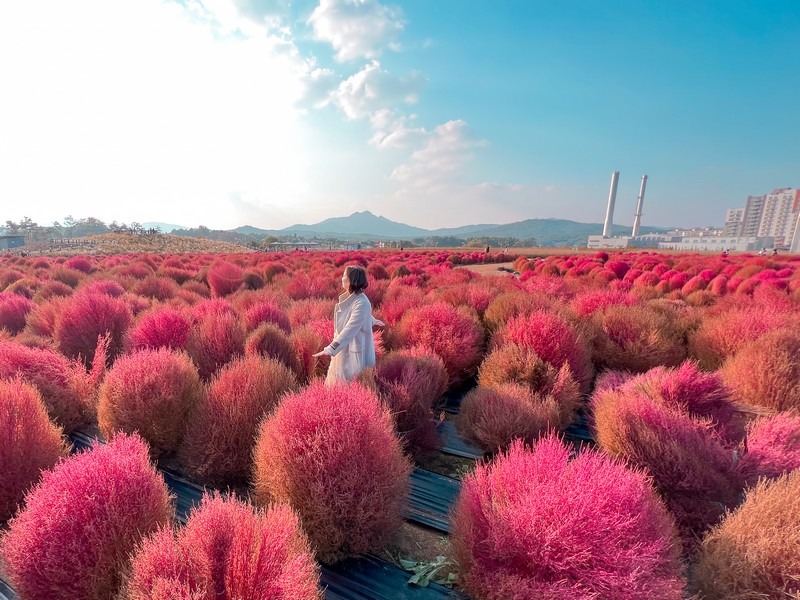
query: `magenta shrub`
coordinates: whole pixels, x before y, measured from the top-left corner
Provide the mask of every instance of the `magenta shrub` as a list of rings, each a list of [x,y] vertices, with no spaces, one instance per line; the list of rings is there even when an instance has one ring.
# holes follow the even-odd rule
[[[388,407],[394,417],[396,428],[404,445],[412,454],[435,448],[438,442],[432,408],[442,396],[447,388],[448,376],[442,360],[435,354],[419,349],[410,349],[391,352],[384,356],[377,364],[375,370],[375,381],[377,390],[381,399]]]
[[[273,302],[261,302],[248,309],[243,318],[244,323],[248,330],[252,331],[258,328],[262,323],[270,323],[280,328],[287,335],[291,333],[291,326],[287,314],[278,306]]]
[[[179,458],[189,474],[202,482],[219,486],[246,481],[252,469],[252,452],[259,425],[264,416],[274,410],[283,394],[296,388],[298,383],[292,372],[283,364],[273,360],[253,356],[233,361],[222,368],[209,383],[207,392],[191,413],[187,425],[187,432],[179,451]]]
[[[528,449],[517,441],[507,452],[488,464],[481,464],[465,480],[452,514],[451,539],[466,590],[477,600],[580,599],[640,599],[681,600],[685,584],[673,522],[642,471],[629,470],[600,453],[586,450],[571,461],[568,447],[551,435]]]
[[[193,510],[184,529],[176,531],[171,528],[163,529],[140,544],[132,559],[131,573],[124,594],[124,600],[173,600],[205,598],[300,600],[323,600],[319,586],[319,571],[308,542],[295,513],[286,505],[278,505],[256,511],[238,500],[204,495],[201,505]]]
[[[213,295],[217,297],[223,297],[231,294],[238,290],[244,283],[244,271],[237,265],[228,262],[220,261],[210,267],[207,274],[207,281]]]
[[[395,339],[399,346],[408,348],[418,346],[434,352],[442,358],[446,367],[451,385],[458,383],[473,375],[481,361],[484,344],[484,331],[473,311],[458,309],[446,303],[438,303],[409,309],[394,331]]]
[[[570,323],[556,313],[539,310],[524,316],[512,318],[495,335],[492,340],[492,346],[499,347],[509,343],[532,349],[538,357],[558,368],[568,365],[583,394],[589,391],[594,372],[589,346],[585,340]]]
[[[280,361],[300,378],[304,377],[305,372],[298,353],[287,334],[280,328],[270,323],[263,323],[254,330],[245,340],[245,355],[250,356],[257,356],[268,357]]]
[[[61,430],[51,422],[37,389],[19,379],[0,379],[0,471],[3,475],[0,490],[0,523],[4,522],[12,516],[28,489],[39,479],[41,471],[52,468],[68,451],[63,439]]]
[[[260,503],[287,502],[295,508],[321,562],[331,563],[346,557],[380,549],[401,524],[411,467],[395,434],[391,415],[374,393],[357,383],[329,386],[313,383],[299,392],[286,396],[269,418],[261,425],[254,454],[254,496]]]
[[[95,413],[96,399],[96,391],[90,378],[86,373],[82,365],[67,360],[64,356],[53,350],[41,348],[30,348],[14,342],[0,340],[0,378],[20,377],[38,389],[50,417],[68,433],[88,423]]]
[[[185,349],[192,325],[190,320],[182,310],[161,306],[141,315],[135,323],[128,331],[126,338],[126,347],[130,352],[142,349],[150,349],[167,348],[175,350]]]
[[[721,444],[709,422],[694,418],[681,410],[666,405],[633,388],[625,389],[631,382],[616,391],[606,391],[593,396],[595,438],[600,446],[609,454],[624,460],[634,467],[647,470],[676,520],[687,549],[691,550],[696,546],[698,536],[724,516],[726,508],[734,508],[739,502],[744,483],[733,462],[733,453]]]
[[[245,331],[236,315],[232,312],[223,311],[209,313],[193,326],[187,339],[186,350],[197,366],[201,377],[205,380],[209,380],[219,368],[244,353]]]
[[[131,310],[123,300],[97,293],[79,293],[70,297],[65,303],[61,314],[56,323],[54,338],[60,351],[69,358],[80,358],[87,367],[91,365],[97,346],[99,337],[109,335],[108,357],[112,360],[122,352],[124,336],[132,320]]]
[[[203,390],[197,370],[188,357],[184,353],[163,349],[144,349],[120,358],[108,372],[100,388],[98,407],[98,424],[104,436],[109,440],[120,432],[132,433],[137,432],[149,443],[154,456],[177,449],[186,430],[186,420],[191,410],[201,401]]]
[[[51,471],[44,472],[41,481],[26,496],[24,509],[12,520],[0,546],[5,576],[22,598],[60,600],[115,598],[129,563],[129,556],[141,539],[169,522],[174,517],[168,491],[163,479],[149,461],[148,446],[137,436],[120,435],[107,445],[96,444],[90,451],[82,452],[61,462]]]
[[[762,478],[774,479],[800,468],[800,416],[796,413],[779,413],[773,416],[757,419],[748,426],[746,441],[746,449],[739,465],[748,485],[753,486]]]
[[[0,329],[6,329],[12,334],[20,333],[25,326],[27,316],[34,307],[34,303],[22,295],[7,293],[0,293]]]

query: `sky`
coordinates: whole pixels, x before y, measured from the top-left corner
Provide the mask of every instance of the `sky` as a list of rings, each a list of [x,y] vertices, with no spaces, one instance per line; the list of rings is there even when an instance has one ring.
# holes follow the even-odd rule
[[[722,226],[726,209],[743,206],[748,195],[766,193],[777,187],[800,187],[800,4],[795,0],[674,0],[670,2],[631,0],[493,0],[296,0],[34,0],[0,3],[0,223],[28,216],[43,226],[69,216],[121,222],[158,222],[225,229],[246,225],[274,229],[368,210],[387,219],[429,229],[486,223],[504,224],[531,218],[559,218],[600,223],[604,219],[612,170],[620,171],[614,223],[632,224],[641,176],[649,175],[641,224],[663,226]]]

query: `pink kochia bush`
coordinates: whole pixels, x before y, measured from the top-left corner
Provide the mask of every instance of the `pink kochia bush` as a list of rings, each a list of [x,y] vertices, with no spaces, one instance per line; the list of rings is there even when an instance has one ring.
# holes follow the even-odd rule
[[[388,406],[395,419],[395,426],[406,448],[413,453],[435,448],[438,442],[432,408],[445,392],[447,386],[448,378],[444,363],[437,355],[418,349],[392,351],[378,362],[375,371],[376,388],[382,401]]]
[[[161,307],[150,312],[143,314],[127,333],[126,346],[128,350],[167,348],[178,350],[185,349],[191,327],[191,322],[184,312],[173,308]]]
[[[207,276],[208,284],[214,296],[220,297],[229,295],[238,290],[242,285],[244,281],[244,271],[237,265],[225,261],[215,263],[208,271]]]
[[[232,312],[223,311],[221,312],[209,312],[195,321],[187,339],[186,350],[197,366],[201,377],[205,380],[209,380],[219,368],[244,353],[245,334],[244,329],[236,315]]]
[[[284,364],[274,360],[252,356],[233,361],[221,369],[208,385],[207,392],[190,415],[186,435],[179,451],[179,458],[191,476],[205,483],[223,485],[245,481],[250,473],[252,466],[252,452],[259,424],[264,416],[275,408],[283,394],[297,387],[296,377]]]
[[[0,378],[0,472],[3,478],[0,487],[0,523],[4,522],[12,516],[27,490],[38,480],[41,471],[52,468],[60,458],[67,454],[67,448],[62,438],[62,431],[50,421],[38,390],[19,379],[9,380]]]
[[[594,372],[588,344],[566,320],[553,312],[539,310],[530,314],[510,319],[494,336],[492,343],[495,347],[510,343],[534,350],[538,357],[558,368],[568,365],[574,378],[583,393],[588,393]]]
[[[80,358],[88,368],[93,361],[99,337],[109,335],[108,358],[112,360],[122,352],[125,334],[132,320],[131,310],[123,300],[99,293],[77,293],[65,302],[62,313],[56,323],[54,338],[60,351],[69,358]]]
[[[323,600],[319,586],[319,571],[309,544],[296,515],[288,505],[277,505],[257,511],[239,501],[215,496],[204,496],[199,507],[192,510],[185,528],[177,531],[170,527],[165,528],[141,543],[132,559],[131,572],[123,596],[124,600],[171,600],[211,598],[296,600]]]
[[[392,417],[374,393],[357,383],[326,386],[321,383],[313,383],[300,392],[286,396],[271,416],[261,425],[254,455],[254,496],[259,503],[288,502],[296,510],[320,560],[326,563],[380,549],[401,524],[411,466],[403,454],[400,443],[394,432]]]
[[[461,310],[442,302],[408,310],[394,331],[397,344],[402,347],[411,347],[418,346],[434,352],[442,358],[446,367],[451,385],[461,382],[474,374],[481,360],[484,343],[484,333],[476,315],[468,310]]]
[[[651,398],[631,385],[632,381],[617,390],[607,390],[593,396],[592,403],[596,441],[605,451],[637,468],[646,469],[653,478],[654,484],[674,516],[682,534],[687,550],[692,550],[696,543],[696,537],[720,519],[727,508],[733,508],[739,503],[743,482],[734,464],[732,451],[724,447],[709,421],[692,417],[684,411],[664,404],[662,400]]]
[[[186,354],[166,349],[153,350],[142,350],[120,358],[108,372],[100,388],[98,408],[98,424],[105,438],[111,438],[119,432],[138,433],[149,442],[154,455],[176,450],[186,430],[186,419],[190,412],[201,400],[203,391],[197,370]]]
[[[41,480],[26,497],[25,507],[12,521],[0,547],[6,576],[22,598],[37,600],[109,599],[116,597],[129,562],[129,555],[143,537],[169,522],[174,517],[168,491],[163,479],[149,461],[148,446],[137,436],[120,435],[107,445],[96,445],[89,451],[80,453],[61,462],[51,471],[44,472]]]
[[[70,361],[54,350],[26,347],[12,341],[0,341],[0,378],[12,378],[18,376],[38,389],[50,417],[68,433],[88,423],[95,414],[96,392],[91,376],[87,375],[82,365]]]
[[[755,485],[760,478],[775,478],[800,468],[800,416],[796,413],[780,413],[774,416],[758,419],[752,422],[748,427],[746,442],[746,451],[739,466],[749,485]]]
[[[507,452],[488,464],[480,464],[464,482],[452,515],[451,538],[455,555],[462,569],[464,587],[477,600],[527,600],[537,598],[552,600],[638,599],[681,600],[684,584],[673,522],[643,472],[630,470],[597,451],[584,451],[570,462],[570,450],[558,439],[549,435],[528,450],[520,441],[513,444]]]
[[[0,293],[0,329],[5,329],[14,334],[18,333],[25,327],[27,314],[34,308],[34,303],[27,298],[18,294],[8,293]]]

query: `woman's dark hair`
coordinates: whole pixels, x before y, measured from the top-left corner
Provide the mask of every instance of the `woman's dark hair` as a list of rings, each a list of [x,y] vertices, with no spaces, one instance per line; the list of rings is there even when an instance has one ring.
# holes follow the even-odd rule
[[[349,283],[349,293],[359,293],[368,287],[368,283],[366,271],[360,265],[350,265],[345,268],[345,275],[347,276]]]

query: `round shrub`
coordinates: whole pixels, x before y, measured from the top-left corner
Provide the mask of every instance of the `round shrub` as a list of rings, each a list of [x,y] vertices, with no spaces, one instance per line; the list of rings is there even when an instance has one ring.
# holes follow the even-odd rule
[[[534,350],[538,357],[558,368],[568,364],[574,378],[584,394],[589,391],[594,372],[588,344],[567,321],[555,313],[540,310],[527,315],[512,318],[495,335],[492,340],[492,345],[496,347],[511,343]]]
[[[63,307],[64,299],[60,297],[56,296],[37,305],[36,304],[27,316],[26,327],[27,331],[36,335],[51,338],[55,330],[55,325]]]
[[[290,341],[299,359],[302,371],[302,375],[299,378],[301,382],[307,382],[316,377],[324,378],[330,361],[329,357],[314,357],[313,355],[316,353],[328,343],[330,338],[323,336],[312,327],[307,325],[294,328],[290,337]]]
[[[296,510],[320,560],[325,563],[331,563],[346,557],[380,549],[401,524],[411,466],[403,454],[400,443],[394,432],[391,414],[373,393],[357,383],[329,386],[313,383],[302,391],[286,396],[271,416],[261,425],[254,454],[254,496],[260,503],[287,502]]]
[[[800,416],[796,413],[780,413],[774,416],[757,419],[748,426],[746,441],[746,451],[739,465],[748,485],[755,485],[760,478],[769,478],[774,479],[800,468]]]
[[[725,362],[720,372],[725,383],[732,389],[733,397],[743,403],[760,406],[779,411],[794,409],[800,409],[800,331],[793,329],[781,329],[766,334],[745,346]]]
[[[76,256],[65,261],[64,266],[71,269],[74,269],[83,273],[88,274],[91,272],[93,266],[89,259],[85,257],[81,256]]]
[[[213,295],[217,297],[222,297],[232,294],[240,288],[244,282],[244,271],[237,265],[228,262],[220,261],[211,266],[208,271],[207,276],[208,285]]]
[[[462,569],[464,587],[476,600],[577,599],[609,598],[630,599],[640,598],[681,599],[684,585],[674,527],[667,512],[642,472],[629,470],[600,453],[586,450],[570,461],[570,450],[553,436],[540,440],[530,451],[517,441],[508,451],[488,464],[480,464],[464,482],[452,515],[451,537],[455,556]]]
[[[150,349],[167,348],[175,350],[185,349],[191,327],[191,321],[183,311],[167,307],[159,307],[140,316],[136,322],[129,330],[126,337],[126,346],[129,351],[134,351],[142,349]]]
[[[25,326],[27,316],[34,307],[33,302],[20,294],[7,293],[0,293],[0,329],[5,329],[14,334],[19,333]]]
[[[221,369],[209,383],[207,392],[190,415],[185,436],[178,455],[189,474],[202,482],[220,486],[245,481],[251,472],[253,448],[259,424],[264,416],[273,410],[284,393],[297,388],[297,381],[292,372],[283,364],[273,360],[253,356],[233,361]]]
[[[245,354],[249,356],[259,356],[272,358],[284,364],[299,377],[303,377],[304,371],[298,353],[287,335],[283,330],[270,323],[263,323],[254,330],[245,340]]]
[[[505,449],[517,438],[531,443],[547,431],[564,429],[573,421],[579,396],[577,386],[570,376],[568,368],[564,367],[556,376],[552,386],[546,391],[533,391],[529,386],[512,383],[499,384],[490,388],[480,386],[470,391],[463,399],[457,421],[458,430],[466,439],[486,452],[494,452]]]
[[[220,597],[246,599],[323,600],[319,586],[319,572],[308,542],[295,513],[287,505],[279,505],[256,511],[242,502],[214,495],[203,497],[201,504],[191,512],[185,528],[179,531],[166,527],[141,543],[132,558],[131,573],[123,596],[125,600],[170,600]]]
[[[291,326],[287,314],[273,302],[261,302],[248,309],[244,316],[244,323],[248,330],[252,331],[258,328],[262,323],[269,323],[274,325],[281,329],[287,335],[291,333]]]
[[[605,451],[635,467],[645,469],[652,475],[654,483],[675,518],[688,550],[696,544],[696,536],[715,523],[724,515],[726,507],[734,507],[739,503],[743,482],[734,465],[731,451],[724,448],[714,434],[710,424],[648,398],[646,394],[626,389],[624,384],[619,390],[602,392],[593,396],[595,439]]]
[[[109,335],[108,356],[112,360],[122,352],[124,336],[132,320],[132,314],[128,306],[123,300],[97,293],[79,293],[69,298],[65,303],[61,314],[56,323],[54,338],[60,351],[69,358],[80,358],[88,368],[93,361],[99,338]]]
[[[546,395],[551,393],[557,380],[561,377],[566,386],[562,390],[565,394],[562,399],[567,404],[575,408],[580,399],[580,392],[567,364],[559,368],[541,359],[535,351],[531,348],[511,343],[494,349],[486,357],[479,369],[478,383],[484,387],[496,387],[509,383],[519,384],[528,387],[532,392]]]
[[[133,288],[133,292],[141,296],[150,298],[161,301],[165,301],[171,299],[177,294],[179,287],[175,281],[169,278],[157,275],[152,275],[136,283]]]
[[[62,431],[50,421],[38,390],[18,379],[12,380],[0,379],[0,471],[3,475],[3,482],[0,488],[0,523],[4,522],[12,516],[28,489],[39,479],[41,471],[52,468],[62,456],[66,456],[68,450],[62,438]]]
[[[235,314],[227,312],[209,313],[193,326],[187,339],[186,350],[197,366],[201,377],[205,380],[210,379],[217,370],[244,352],[245,331]]]
[[[6,576],[22,598],[61,600],[113,598],[119,590],[122,576],[129,563],[129,555],[140,539],[172,520],[173,512],[166,484],[149,460],[147,445],[137,436],[120,435],[107,445],[96,444],[91,450],[77,454],[59,463],[53,470],[44,472],[41,481],[27,494],[25,508],[12,520],[0,547]]]
[[[446,367],[451,385],[462,381],[473,375],[481,361],[484,343],[483,329],[474,313],[456,308],[446,303],[436,303],[411,309],[404,316],[394,331],[396,341],[400,346],[409,347],[419,346],[434,352],[442,358]]]
[[[686,349],[682,333],[675,319],[658,310],[645,306],[611,306],[601,312],[596,313],[592,316],[597,332],[593,340],[593,357],[598,368],[603,368],[641,372],[660,365],[677,366],[686,358]]]
[[[418,349],[391,351],[379,360],[375,369],[375,384],[381,400],[386,404],[394,417],[396,428],[405,447],[413,453],[436,448],[438,441],[435,423],[433,419],[433,407],[447,389],[448,376],[443,362],[437,355]]]
[[[10,341],[0,341],[0,378],[20,377],[26,382],[36,387],[40,394],[50,417],[68,433],[88,423],[95,413],[96,393],[92,381],[81,365],[68,361],[64,356],[53,350],[44,348],[32,348]]]
[[[749,342],[753,341],[770,331],[791,325],[793,318],[783,311],[759,310],[749,308],[733,308],[710,316],[702,321],[700,327],[689,336],[688,343],[689,356],[697,360],[702,368],[709,371],[719,369],[726,359],[735,354]]]
[[[166,349],[145,349],[120,358],[108,372],[100,388],[98,408],[98,426],[108,440],[120,432],[132,433],[137,432],[148,441],[155,456],[176,449],[185,433],[187,415],[201,399],[203,391],[196,368],[185,354]]]
[[[758,598],[794,598],[800,596],[800,579],[796,576],[800,571],[800,470],[772,482],[763,481],[748,492],[745,502],[707,535],[703,541],[694,570],[693,582],[704,599],[747,600]]]

